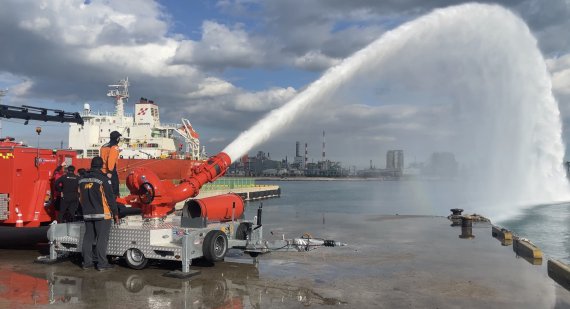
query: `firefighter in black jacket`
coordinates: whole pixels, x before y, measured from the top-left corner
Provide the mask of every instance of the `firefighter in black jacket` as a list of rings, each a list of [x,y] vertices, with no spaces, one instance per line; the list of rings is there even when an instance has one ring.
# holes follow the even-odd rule
[[[78,208],[79,202],[79,191],[78,189],[79,185],[78,183],[79,179],[78,175],[74,174],[75,167],[71,165],[67,169],[67,173],[61,177],[57,179],[54,186],[56,190],[62,193],[60,205],[60,209],[58,215],[58,222],[62,223],[65,222],[70,222],[74,221],[75,215]]]
[[[103,159],[100,157],[94,157],[91,162],[91,169],[79,180],[80,196],[81,205],[86,228],[82,246],[83,265],[83,269],[93,268],[95,262],[99,271],[107,270],[113,267],[108,261],[106,254],[112,221],[113,219],[115,224],[119,224],[119,219],[117,207],[114,194],[111,185],[111,180],[102,172],[103,164]],[[95,255],[96,261],[92,260]]]

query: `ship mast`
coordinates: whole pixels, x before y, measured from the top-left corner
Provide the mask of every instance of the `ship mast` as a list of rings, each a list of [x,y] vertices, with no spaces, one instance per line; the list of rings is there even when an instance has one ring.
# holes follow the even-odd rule
[[[128,88],[129,84],[128,77],[121,80],[115,85],[108,85],[109,89],[107,96],[115,98],[115,103],[116,107],[115,116],[119,117],[120,124],[122,124],[123,119],[124,115],[124,100],[129,98]]]

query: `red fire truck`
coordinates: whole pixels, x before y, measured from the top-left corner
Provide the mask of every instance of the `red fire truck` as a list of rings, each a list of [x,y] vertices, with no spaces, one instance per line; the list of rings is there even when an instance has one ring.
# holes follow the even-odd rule
[[[58,150],[30,147],[9,137],[0,137],[0,169],[2,173],[0,180],[0,243],[7,241],[22,244],[24,239],[41,235],[45,238],[46,228],[40,228],[48,225],[55,217],[55,211],[52,201],[52,185],[54,170],[64,162],[68,165],[73,164],[76,157],[76,152],[68,150]],[[27,106],[17,107],[5,105],[0,105],[0,118],[24,119],[26,124],[30,120],[58,122],[63,123],[68,122],[83,123],[82,119],[78,113],[69,113],[59,110]],[[41,135],[41,127],[36,127],[36,134]],[[27,228],[39,228],[41,229],[25,229]]]

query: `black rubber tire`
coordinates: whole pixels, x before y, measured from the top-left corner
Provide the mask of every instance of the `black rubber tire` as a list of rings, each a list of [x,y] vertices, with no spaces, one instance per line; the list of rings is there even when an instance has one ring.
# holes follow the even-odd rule
[[[148,260],[140,250],[135,248],[131,248],[126,251],[124,257],[125,257],[125,261],[128,266],[133,269],[140,270],[145,268],[148,262]]]
[[[203,244],[203,255],[206,260],[210,262],[216,262],[223,261],[226,254],[228,250],[228,241],[227,237],[225,233],[219,230],[212,230],[206,234]]]
[[[236,234],[235,239],[240,240],[246,240],[247,238],[249,228],[250,230],[250,225],[247,223],[240,223],[237,229],[236,230]]]

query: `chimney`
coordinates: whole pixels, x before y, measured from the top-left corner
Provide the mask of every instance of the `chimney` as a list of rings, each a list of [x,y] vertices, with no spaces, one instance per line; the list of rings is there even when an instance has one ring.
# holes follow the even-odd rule
[[[304,167],[306,167],[308,160],[308,143],[305,143],[305,150],[304,163]]]
[[[325,131],[323,131],[323,136],[322,151],[322,161],[325,161],[326,156],[325,155]]]

